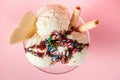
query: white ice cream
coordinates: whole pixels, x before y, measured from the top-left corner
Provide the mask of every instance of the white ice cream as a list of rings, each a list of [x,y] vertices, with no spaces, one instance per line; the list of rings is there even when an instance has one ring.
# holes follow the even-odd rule
[[[72,66],[76,66],[80,65],[87,56],[88,54],[88,47],[85,47],[81,52],[77,52],[74,54],[73,55],[73,56],[67,65]]]
[[[51,58],[47,56],[46,56],[42,58],[39,57],[33,54],[31,53],[33,52],[26,52],[26,56],[30,63],[39,68],[44,67],[52,66],[51,65]],[[38,34],[34,34],[32,38],[31,36],[31,39],[29,39],[26,45],[26,48],[30,47],[34,45],[39,45],[40,41],[42,40]],[[45,52],[45,50],[41,50],[41,51],[39,49],[35,48],[34,49],[30,49],[34,51],[44,52]]]
[[[51,34],[51,32],[56,31],[54,30],[59,31],[64,30],[68,30],[68,27],[70,22],[69,13],[67,9],[68,8],[63,7],[65,6],[57,5],[50,5],[40,8],[39,12],[38,13],[38,18],[36,23],[37,29],[38,34],[39,34],[43,37],[47,35]]]
[[[47,57],[49,56],[42,58],[41,58],[32,54],[33,53],[27,52],[26,55],[29,61],[34,65],[40,68],[42,67],[46,67],[51,66],[51,57]],[[88,47],[85,47],[81,52],[77,52],[74,54],[73,55],[73,56],[69,62],[68,64],[67,62],[67,65],[72,66],[77,66],[81,64],[86,57],[88,53]],[[67,36],[71,39],[75,39],[79,42],[86,43],[88,43],[88,37],[85,35],[81,35],[81,33],[75,32],[73,32],[72,35]],[[27,47],[31,46],[35,44],[37,44],[38,45],[41,40],[41,39],[38,34],[35,34],[29,41],[28,39]],[[58,47],[58,51],[61,52],[65,52],[63,51],[67,48],[63,47]],[[81,36],[78,36],[79,35]]]
[[[39,68],[43,67],[47,67],[51,66],[51,58],[47,56],[46,56],[42,58],[39,57],[30,53],[31,52],[27,52],[26,55],[26,56],[30,63]]]
[[[88,47],[86,46],[81,52],[77,52],[74,54],[73,55],[73,56],[67,65],[72,66],[76,66],[80,65],[87,56],[88,54]],[[74,32],[70,35],[72,35],[73,39],[75,39],[80,43],[89,43],[89,40],[87,36],[83,34],[76,32]],[[70,36],[70,38],[71,38],[71,37]]]
[[[26,48],[30,47],[34,45],[39,45],[39,44],[42,39],[41,37],[44,37],[50,34],[51,34],[51,32],[55,31],[68,30],[68,26],[70,22],[69,15],[69,14],[66,8],[60,5],[50,5],[46,6],[42,8],[41,7],[38,13],[38,19],[36,23],[37,29],[37,33],[32,37],[28,41],[26,45]],[[46,67],[51,66],[51,57],[46,56],[42,58],[35,55],[29,52],[26,52],[26,55],[29,61],[34,65],[40,68],[42,67]],[[80,64],[84,59],[86,56],[88,52],[86,51],[88,51],[88,47],[85,47],[80,54],[80,52],[75,53],[67,65],[71,66],[75,66]],[[88,38],[87,36],[77,32],[73,32],[72,34],[67,36],[69,39],[75,39],[79,42],[84,43],[88,43]],[[66,48],[64,47],[58,47],[58,51],[60,52],[64,52]],[[39,49],[36,49],[33,51],[37,50]],[[45,52],[44,50],[43,52]]]
[[[33,35],[27,42],[26,48],[30,47],[34,45],[39,45],[39,44],[42,39],[37,33]]]

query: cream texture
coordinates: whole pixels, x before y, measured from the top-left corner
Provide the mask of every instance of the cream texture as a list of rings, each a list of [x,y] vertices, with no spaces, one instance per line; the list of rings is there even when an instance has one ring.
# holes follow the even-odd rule
[[[68,30],[68,27],[70,22],[69,13],[67,9],[68,8],[63,7],[65,6],[57,5],[47,5],[47,6],[40,8],[40,10],[38,12],[38,18],[36,24],[38,34],[42,36],[43,37],[47,36],[47,35],[51,34],[51,32],[55,31]]]

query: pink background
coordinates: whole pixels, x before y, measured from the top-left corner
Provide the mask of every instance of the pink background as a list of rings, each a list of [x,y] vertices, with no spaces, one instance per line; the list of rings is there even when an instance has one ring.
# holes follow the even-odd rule
[[[47,0],[0,0],[0,51],[0,80],[120,80],[120,25],[119,27],[120,19],[120,1],[118,0]],[[58,75],[47,74],[43,72],[40,71],[29,63],[24,54],[23,46],[22,43],[10,46],[8,42],[9,37],[12,32],[16,27],[17,23],[19,20],[23,15],[25,13],[30,10],[34,11],[36,13],[39,8],[40,7],[45,5],[49,3],[59,3],[64,5],[70,9],[72,9],[77,5],[78,5],[82,7],[82,11],[81,16],[85,21],[88,21],[96,18],[100,19],[100,25],[95,29],[90,31],[91,39],[91,45],[88,58],[81,64],[81,66],[73,71],[66,74]]]

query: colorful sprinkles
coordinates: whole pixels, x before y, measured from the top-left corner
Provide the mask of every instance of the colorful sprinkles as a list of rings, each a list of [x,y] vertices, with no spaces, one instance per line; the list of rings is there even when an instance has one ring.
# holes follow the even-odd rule
[[[28,52],[32,52],[34,54],[40,56],[38,57],[50,56],[51,58],[51,64],[55,64],[57,62],[62,62],[60,63],[64,64],[68,63],[71,58],[74,56],[71,56],[77,52],[81,52],[79,53],[82,54],[81,51],[85,46],[89,46],[89,43],[84,43],[86,44],[82,43],[78,43],[78,42],[77,40],[69,39],[66,37],[71,34],[71,31],[63,31],[59,32],[55,31],[43,41],[41,41],[39,45],[34,45],[31,47],[25,49],[27,53]],[[42,51],[43,50],[44,50],[43,52],[30,50],[34,48],[35,48],[36,48]]]

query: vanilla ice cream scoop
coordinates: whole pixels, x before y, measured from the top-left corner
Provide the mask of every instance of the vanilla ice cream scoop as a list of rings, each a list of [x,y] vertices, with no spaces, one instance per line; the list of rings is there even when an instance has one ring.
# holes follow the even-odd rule
[[[68,30],[68,27],[70,23],[69,13],[67,9],[68,8],[63,7],[65,6],[57,5],[47,5],[47,6],[40,8],[40,10],[38,12],[38,18],[36,24],[37,29],[37,33],[41,36],[44,37],[50,34],[51,34],[51,32],[55,31],[59,31]]]

